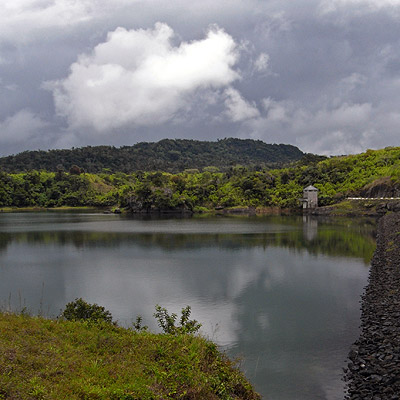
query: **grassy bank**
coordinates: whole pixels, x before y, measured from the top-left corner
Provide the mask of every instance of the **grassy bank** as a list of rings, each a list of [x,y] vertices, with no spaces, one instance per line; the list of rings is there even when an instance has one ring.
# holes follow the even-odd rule
[[[140,400],[162,399],[260,399],[235,364],[217,350],[216,345],[201,337],[187,334],[183,335],[156,334],[148,332],[139,332],[107,324],[98,324],[47,319],[7,313],[0,313],[0,399],[55,399],[59,400],[90,399]]]

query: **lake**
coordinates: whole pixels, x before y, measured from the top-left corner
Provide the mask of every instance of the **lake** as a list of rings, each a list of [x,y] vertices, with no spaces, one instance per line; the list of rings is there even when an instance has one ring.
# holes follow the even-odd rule
[[[280,216],[229,217],[225,216],[181,218],[134,217],[91,213],[44,212],[40,213],[0,213],[0,304],[3,309],[21,310],[24,306],[33,312],[55,317],[68,301],[81,297],[89,302],[103,305],[121,325],[127,326],[140,314],[151,329],[157,330],[156,320],[152,317],[156,303],[177,314],[186,304],[192,307],[192,316],[203,324],[202,333],[219,344],[232,357],[240,357],[240,365],[256,388],[268,400],[343,399],[342,369],[350,346],[359,334],[360,297],[367,282],[370,259],[375,247],[375,222],[368,220],[346,219],[320,219],[307,216],[286,217]]]

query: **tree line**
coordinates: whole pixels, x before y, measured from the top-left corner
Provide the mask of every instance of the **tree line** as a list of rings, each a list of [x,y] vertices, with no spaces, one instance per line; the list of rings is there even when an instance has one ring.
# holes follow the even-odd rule
[[[300,160],[305,154],[296,147],[291,145],[277,144],[267,144],[261,141],[229,138],[215,142],[192,140],[179,140],[165,139],[155,143],[139,143],[133,146],[125,146],[118,148],[111,146],[91,146],[66,150],[32,151],[26,151],[19,154],[0,158],[0,170],[7,172],[25,172],[33,170],[43,170],[55,172],[59,170],[69,171],[73,165],[77,165],[83,170],[90,173],[105,173],[119,172],[130,173],[134,171],[161,171],[173,173],[182,172],[186,169],[197,169],[202,170],[208,166],[214,166],[222,170],[238,164],[250,167],[254,170],[269,167],[279,167],[291,162]]]
[[[287,168],[254,170],[250,167],[238,165],[222,171],[215,167],[204,168],[202,172],[193,169],[178,173],[138,171],[130,173],[118,172],[114,173],[104,172],[96,174],[86,172],[78,166],[67,172],[60,169],[55,172],[42,170],[14,173],[0,172],[0,207],[12,207],[111,206],[130,207],[133,211],[176,210],[204,211],[218,208],[241,207],[265,207],[276,206],[286,208],[298,208],[304,186],[312,184],[319,189],[320,205],[328,205],[338,202],[348,196],[358,195],[365,187],[369,187],[384,177],[389,177],[391,184],[400,186],[400,147],[373,150],[357,155],[327,158],[322,160],[312,157],[307,161],[302,160]]]

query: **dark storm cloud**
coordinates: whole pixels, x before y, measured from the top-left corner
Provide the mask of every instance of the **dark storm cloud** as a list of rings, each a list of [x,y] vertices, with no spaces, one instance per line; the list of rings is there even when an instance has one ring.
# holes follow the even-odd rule
[[[400,23],[400,2],[396,0],[265,1],[209,0],[194,4],[181,0],[166,2],[159,0],[138,1],[118,0],[111,2],[101,0],[13,0],[0,4],[0,154],[4,155],[28,149],[103,144],[123,145],[145,140],[157,140],[165,137],[211,139],[231,136],[259,138],[267,142],[293,143],[305,151],[330,154],[348,153],[398,144],[398,128],[400,120]]]

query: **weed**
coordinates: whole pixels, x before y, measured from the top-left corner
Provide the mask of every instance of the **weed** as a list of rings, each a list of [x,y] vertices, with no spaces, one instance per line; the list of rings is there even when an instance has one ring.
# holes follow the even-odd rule
[[[40,384],[40,380],[36,377],[33,378],[29,380],[29,384],[31,385],[31,390],[30,388],[29,394],[35,399],[43,399],[46,392],[46,388],[42,385]]]

